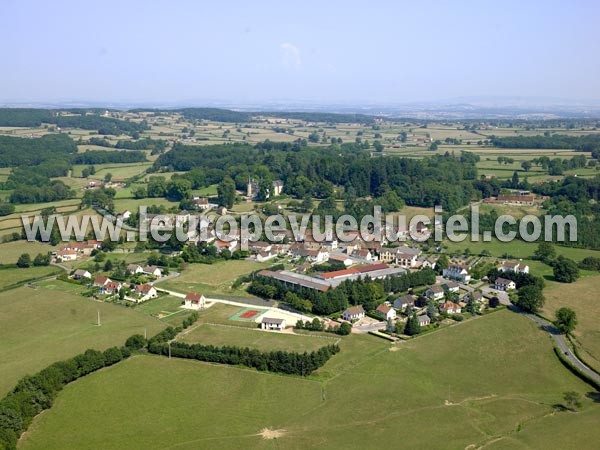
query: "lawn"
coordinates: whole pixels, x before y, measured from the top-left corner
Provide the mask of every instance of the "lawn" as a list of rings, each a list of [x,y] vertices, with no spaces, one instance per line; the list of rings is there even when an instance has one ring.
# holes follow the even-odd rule
[[[271,351],[278,350],[304,352],[316,350],[325,345],[332,344],[338,340],[334,337],[328,338],[305,335],[297,335],[286,333],[260,331],[254,323],[255,328],[251,329],[228,327],[217,325],[201,324],[177,339],[187,343],[199,343],[205,345],[213,345],[217,346],[228,345],[242,347],[247,347],[264,351]]]
[[[0,377],[0,396],[8,391],[22,376],[33,373],[58,360],[72,356],[90,348],[102,350],[111,346],[123,344],[126,338],[135,333],[143,333],[145,328],[150,336],[164,328],[164,324],[157,320],[128,308],[94,301],[77,295],[78,286],[58,281],[53,281],[42,286],[22,287],[6,291],[0,293]],[[99,310],[101,318],[101,326],[97,326],[97,316]]]
[[[600,287],[600,275],[582,277],[574,284],[550,283],[544,292],[546,302],[543,313],[547,317],[553,320],[555,311],[562,307],[569,307],[576,312],[578,320],[575,336],[581,347],[585,360],[597,370],[600,371],[600,303],[598,299],[598,291]]]
[[[233,290],[230,285],[240,276],[271,266],[273,262],[262,263],[246,260],[232,260],[228,261],[222,261],[212,264],[189,264],[179,277],[158,283],[156,287],[172,290],[177,292],[186,293],[192,291],[200,292],[207,296],[214,295],[232,295],[242,297],[247,297],[250,295],[242,289]]]
[[[37,417],[20,445],[21,449],[56,448],[182,448],[284,448],[289,449],[342,448],[452,449],[477,447],[490,443],[510,445],[514,439],[526,439],[530,448],[543,448],[547,431],[564,424],[564,432],[578,428],[572,417],[583,416],[588,437],[599,435],[593,417],[600,413],[600,407],[585,399],[583,413],[552,413],[566,391],[573,390],[585,394],[591,389],[564,368],[553,355],[551,339],[527,319],[507,310],[393,346],[369,336],[351,336],[341,339],[342,351],[309,379],[286,376],[276,376],[247,369],[153,356],[140,356],[89,376],[66,387],[51,410]],[[265,428],[280,431],[277,441],[266,441],[261,433]],[[578,448],[594,448],[594,440],[577,438]]]
[[[48,276],[63,273],[62,269],[51,266],[38,266],[40,267],[20,268],[0,268],[0,290],[2,290],[31,281]]]

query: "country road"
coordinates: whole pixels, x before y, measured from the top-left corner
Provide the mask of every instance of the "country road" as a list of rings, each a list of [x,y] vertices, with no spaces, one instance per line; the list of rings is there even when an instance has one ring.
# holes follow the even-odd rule
[[[536,315],[520,311],[523,314],[531,320],[537,323],[541,329],[551,334],[558,348],[563,354],[566,359],[574,366],[591,379],[600,384],[600,375],[586,365],[580,360],[577,357],[571,350],[568,345],[564,334],[562,334],[548,321]]]

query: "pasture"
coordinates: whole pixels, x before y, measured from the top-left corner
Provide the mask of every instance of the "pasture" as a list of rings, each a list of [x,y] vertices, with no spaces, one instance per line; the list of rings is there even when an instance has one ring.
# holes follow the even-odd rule
[[[581,416],[588,425],[587,440],[573,435],[574,448],[590,448],[590,436],[600,436],[591,419],[600,412],[600,406],[586,399],[581,413],[556,412],[552,405],[561,404],[563,392],[571,389],[585,395],[590,389],[561,365],[553,354],[551,340],[527,319],[508,311],[503,311],[407,342],[391,345],[367,336],[352,335],[341,340],[342,351],[308,379],[273,375],[248,369],[154,356],[139,356],[91,375],[66,387],[51,410],[37,417],[20,444],[19,449],[58,448],[224,448],[383,448],[418,449],[475,448],[488,444],[495,448],[521,448],[518,444],[523,438],[531,448],[541,448],[552,428],[559,427],[566,434],[578,429],[578,423],[570,418]]]
[[[89,348],[102,350],[111,346],[122,345],[127,337],[136,333],[144,333],[145,328],[150,336],[164,328],[164,324],[157,320],[128,308],[95,301],[77,295],[77,289],[82,290],[79,286],[59,281],[54,281],[39,286],[23,287],[0,292],[0,343],[0,395],[4,395],[22,376],[33,373],[56,361],[73,356]],[[97,326],[97,316],[99,310],[101,318],[101,326]]]
[[[521,241],[516,239],[510,242],[502,242],[496,239],[492,239],[489,243],[482,240],[476,242],[472,242],[468,238],[461,242],[453,242],[445,239],[442,245],[446,245],[448,253],[462,253],[468,248],[472,254],[479,254],[485,250],[489,251],[492,256],[501,258],[507,255],[513,258],[529,259],[533,257],[534,253],[538,246],[538,243]],[[596,250],[584,249],[572,247],[567,247],[556,245],[555,247],[557,255],[561,255],[574,260],[579,261],[588,256],[600,257],[600,251]]]
[[[585,361],[600,372],[600,305],[598,301],[598,290],[600,286],[600,275],[584,276],[572,284],[552,283],[543,291],[547,301],[542,314],[553,321],[555,311],[562,307],[569,307],[577,313],[578,323],[574,335],[579,346],[580,345]]]
[[[56,250],[57,247],[51,246],[50,244],[42,243],[37,241],[31,242],[20,240],[21,241],[16,241],[0,244],[0,264],[15,264],[22,253],[29,253],[32,259],[39,253],[45,254],[52,251]]]
[[[177,339],[183,342],[191,344],[197,343],[205,345],[247,347],[264,351],[274,351],[281,350],[285,351],[308,352],[316,350],[325,345],[333,344],[338,340],[334,335],[330,338],[312,336],[308,335],[297,335],[289,333],[273,332],[260,331],[254,323],[254,329],[221,326],[219,325],[202,324],[192,329],[188,332],[185,332]]]
[[[0,291],[38,279],[56,274],[63,273],[62,269],[51,266],[39,266],[37,267],[24,268],[10,267],[4,267],[0,268]]]

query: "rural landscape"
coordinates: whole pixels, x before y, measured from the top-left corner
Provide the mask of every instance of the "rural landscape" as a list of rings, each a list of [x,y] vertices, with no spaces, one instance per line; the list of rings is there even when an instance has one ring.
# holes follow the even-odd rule
[[[538,105],[432,102],[350,101],[311,101],[295,78],[316,56],[286,41],[278,46],[291,95],[268,98],[260,89],[279,89],[277,75],[255,92],[265,100],[253,102],[231,92],[226,101],[162,101],[142,92],[145,62],[111,80],[112,96],[82,80],[89,96],[77,101],[80,83],[56,84],[57,93],[46,98],[15,76],[2,81],[9,89],[33,89],[32,96],[0,96],[0,449],[351,449],[355,448],[496,450],[597,448],[600,437],[600,112],[594,102],[598,92],[589,92],[590,103]],[[198,32],[171,29],[151,3],[145,21],[166,27],[179,37]],[[244,78],[215,66],[214,90]],[[183,84],[189,97],[208,98],[212,84]],[[183,58],[172,72],[206,68]],[[106,44],[93,59],[112,58],[116,48]],[[120,88],[139,93],[140,101],[119,98]],[[10,6],[19,22],[30,9]],[[336,60],[316,72],[325,81]],[[247,24],[243,38],[252,41],[257,29]],[[226,52],[233,44],[225,40],[211,43]],[[163,61],[162,43],[156,43],[157,61]],[[226,64],[207,49],[207,56]]]

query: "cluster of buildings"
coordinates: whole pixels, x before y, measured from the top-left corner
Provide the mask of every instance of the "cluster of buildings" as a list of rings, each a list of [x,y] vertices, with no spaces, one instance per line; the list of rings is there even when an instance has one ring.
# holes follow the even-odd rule
[[[53,255],[57,261],[65,262],[68,261],[75,261],[81,256],[90,256],[93,251],[101,249],[101,242],[94,240],[88,240],[84,242],[74,241],[76,242],[70,242],[61,246],[55,251],[54,250]]]
[[[257,273],[260,276],[271,278],[293,287],[320,291],[325,292],[331,288],[335,288],[343,282],[349,280],[351,281],[368,277],[371,279],[380,279],[392,276],[396,276],[405,274],[406,270],[402,268],[392,267],[386,264],[380,263],[376,263],[367,265],[329,272],[319,273],[314,275],[310,275],[284,270],[273,271],[269,270],[263,270]]]
[[[517,191],[506,194],[501,194],[496,197],[490,197],[483,200],[484,203],[493,204],[497,204],[509,206],[535,206],[538,201],[536,198],[536,196],[529,191]]]
[[[125,299],[138,303],[139,303],[158,297],[158,292],[154,286],[148,283],[127,285],[118,281],[111,280],[108,276],[97,276],[93,281],[92,286],[97,288],[101,294],[108,295],[112,295],[119,294],[122,289],[129,287],[130,291],[130,295],[125,297]]]

